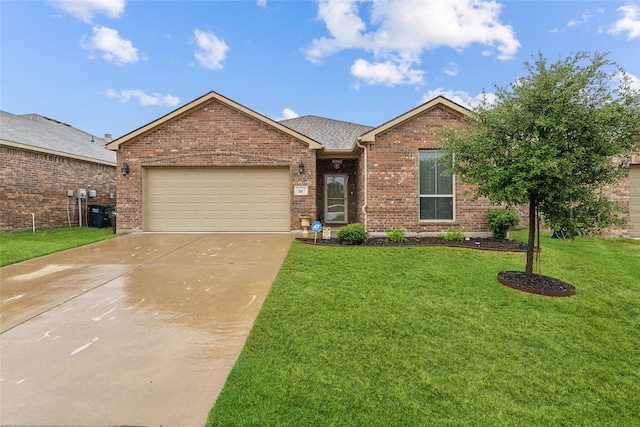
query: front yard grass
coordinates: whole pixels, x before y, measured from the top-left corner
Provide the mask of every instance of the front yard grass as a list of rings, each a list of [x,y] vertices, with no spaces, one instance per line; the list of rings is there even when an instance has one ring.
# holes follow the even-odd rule
[[[107,228],[76,227],[72,228],[62,228],[43,230],[38,230],[34,233],[30,231],[14,233],[0,233],[0,266],[8,265],[45,255],[115,237],[112,228]]]
[[[578,295],[570,298],[553,298],[524,293],[500,285],[495,278],[501,270],[524,270],[525,255],[440,247],[421,248],[319,247],[294,242],[232,372],[209,417],[207,426],[425,426],[640,425],[640,241],[621,239],[604,240],[583,238],[572,241],[552,240],[543,236],[542,273],[574,284]]]

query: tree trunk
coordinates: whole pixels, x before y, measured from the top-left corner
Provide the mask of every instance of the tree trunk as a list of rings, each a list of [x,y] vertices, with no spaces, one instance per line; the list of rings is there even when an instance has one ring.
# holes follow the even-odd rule
[[[529,202],[529,228],[527,249],[526,266],[525,273],[528,277],[533,275],[534,256],[535,241],[536,229],[536,209],[537,207],[535,195],[531,195]]]

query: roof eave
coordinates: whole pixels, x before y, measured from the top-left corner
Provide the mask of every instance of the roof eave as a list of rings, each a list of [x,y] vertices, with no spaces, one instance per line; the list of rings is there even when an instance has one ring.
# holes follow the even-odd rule
[[[4,145],[9,147],[16,148],[27,151],[37,152],[59,156],[93,163],[102,164],[115,167],[116,163],[105,160],[64,152],[30,145],[7,140],[3,139],[0,139],[0,145]]]
[[[437,96],[437,97],[401,115],[362,135],[358,139],[359,142],[365,144],[371,144],[376,142],[376,136],[388,131],[408,121],[414,117],[423,113],[439,105],[443,105],[449,109],[463,116],[471,114],[470,110],[442,96]]]
[[[193,110],[210,101],[215,100],[224,104],[254,119],[262,122],[303,142],[309,146],[309,149],[317,150],[323,148],[322,144],[283,125],[246,107],[223,96],[213,91],[204,95],[177,109],[121,137],[114,140],[105,146],[107,149],[115,151],[120,149],[124,145],[131,141],[139,138],[152,132],[168,122],[172,120],[187,114]]]

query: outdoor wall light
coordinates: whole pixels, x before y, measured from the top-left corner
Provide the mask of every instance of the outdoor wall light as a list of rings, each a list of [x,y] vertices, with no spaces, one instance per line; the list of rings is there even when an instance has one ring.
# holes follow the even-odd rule
[[[624,173],[624,175],[625,177],[629,175],[631,167],[630,162],[631,161],[627,158],[626,158],[622,160],[619,166],[619,167]]]
[[[125,176],[130,173],[130,169],[128,164],[125,162],[124,161],[121,170],[122,176]]]
[[[300,175],[304,174],[305,170],[305,166],[301,161],[298,167],[299,169],[299,173]]]

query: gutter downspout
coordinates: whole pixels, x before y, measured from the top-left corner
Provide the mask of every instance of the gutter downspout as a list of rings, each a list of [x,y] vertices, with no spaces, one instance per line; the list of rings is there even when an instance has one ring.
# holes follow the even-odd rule
[[[361,210],[364,216],[364,227],[366,232],[368,230],[367,223],[367,212],[366,210],[368,202],[368,195],[367,197],[368,189],[367,179],[368,177],[368,169],[367,150],[367,146],[361,144],[359,136],[356,140],[356,145],[364,150],[364,203],[361,208]]]

